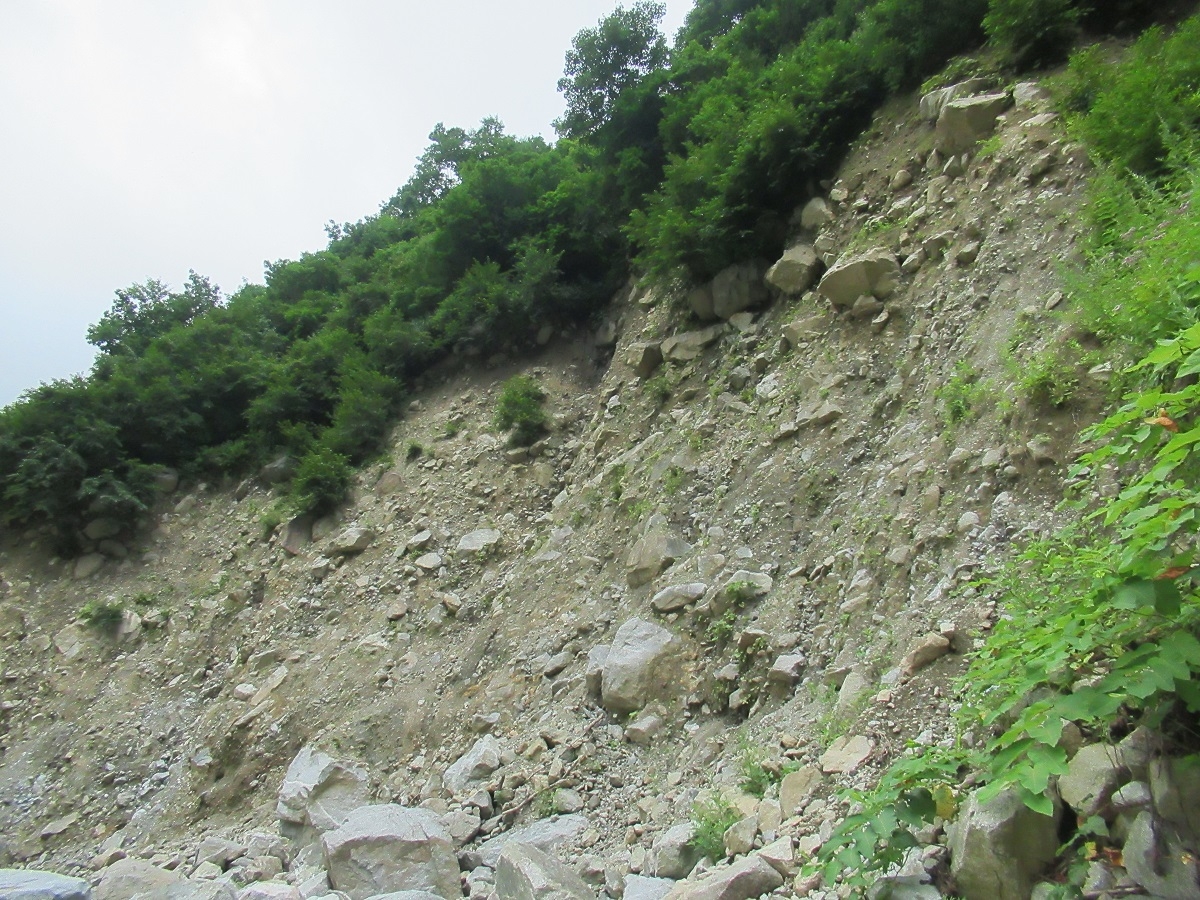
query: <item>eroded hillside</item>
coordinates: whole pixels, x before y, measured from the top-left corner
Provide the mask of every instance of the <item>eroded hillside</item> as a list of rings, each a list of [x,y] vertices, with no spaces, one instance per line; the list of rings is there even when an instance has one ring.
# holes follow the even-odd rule
[[[54,560],[34,536],[5,534],[0,566],[0,624],[5,646],[0,724],[0,862],[105,880],[119,858],[137,858],[205,884],[285,883],[306,899],[331,891],[305,797],[288,809],[290,844],[275,841],[284,772],[303,747],[315,747],[345,765],[334,800],[423,805],[449,821],[468,893],[483,898],[493,890],[496,859],[479,842],[558,813],[553,851],[596,890],[620,897],[630,876],[687,876],[665,836],[709,796],[722,795],[745,819],[734,858],[782,838],[800,862],[812,854],[844,814],[834,788],[869,784],[906,746],[951,740],[954,678],[996,612],[971,584],[1005,559],[1015,536],[1051,526],[1073,440],[1103,391],[1105,371],[1071,373],[1082,385],[1069,405],[1055,406],[1055,374],[1031,370],[1036,349],[1067,337],[1054,312],[1064,304],[1060,274],[1075,258],[1087,166],[1038,86],[973,83],[960,90],[961,122],[934,128],[941,100],[908,97],[883,111],[820,197],[795,215],[787,264],[739,266],[684,303],[630,288],[616,297],[598,334],[550,334],[533,360],[458,358],[427,378],[392,434],[387,458],[360,472],[352,501],[332,519],[263,525],[274,499],[265,477],[237,485],[168,485],[152,520],[137,534],[90,533],[92,552],[77,560]],[[491,422],[502,382],[529,373],[544,389],[554,428],[529,450],[509,450]],[[772,857],[787,878],[755,885],[787,895],[839,896]],[[124,610],[109,630],[80,620],[84,605]],[[746,769],[764,772],[765,800],[744,792]],[[947,851],[934,840],[927,867],[942,871]],[[446,771],[474,746],[473,768]],[[213,858],[216,837],[242,848]]]

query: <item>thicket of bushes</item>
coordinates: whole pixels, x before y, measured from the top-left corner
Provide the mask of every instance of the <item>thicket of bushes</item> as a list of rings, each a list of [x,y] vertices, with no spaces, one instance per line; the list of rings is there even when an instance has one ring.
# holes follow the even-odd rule
[[[330,226],[325,250],[267,265],[265,284],[245,286],[227,299],[195,273],[178,292],[151,281],[118,292],[113,308],[88,333],[100,354],[90,377],[42,385],[0,413],[0,514],[7,523],[51,525],[69,550],[81,524],[99,514],[130,521],[146,508],[153,465],[175,465],[187,475],[243,473],[284,451],[300,460],[291,495],[296,509],[335,505],[355,466],[375,453],[410,380],[454,350],[522,348],[542,324],[588,321],[632,270],[676,287],[703,281],[732,261],[779,252],[789,213],[826,176],[882,98],[921,79],[989,33],[1008,52],[1035,32],[1056,49],[1078,23],[1120,24],[1154,6],[1147,0],[1107,3],[1059,0],[699,0],[670,48],[658,30],[662,5],[641,0],[575,37],[560,87],[568,101],[556,144],[508,135],[494,119],[474,129],[436,127],[411,179],[374,215],[352,224]]]

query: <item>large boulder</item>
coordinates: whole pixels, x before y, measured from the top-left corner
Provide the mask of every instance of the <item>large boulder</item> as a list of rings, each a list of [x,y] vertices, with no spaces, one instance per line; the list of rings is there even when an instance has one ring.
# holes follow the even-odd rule
[[[527,825],[499,835],[484,842],[478,848],[483,865],[493,869],[497,867],[501,855],[508,844],[515,843],[532,846],[546,853],[550,853],[560,845],[576,840],[590,825],[588,818],[580,813],[541,819]]]
[[[460,898],[458,859],[450,837],[440,818],[430,810],[384,804],[361,807],[353,811],[342,826],[321,836],[325,864],[331,886],[357,900],[391,892],[413,890],[428,891],[446,898]]]
[[[1192,900],[1200,895],[1200,861],[1171,826],[1155,818],[1152,812],[1144,811],[1138,815],[1130,829],[1123,850],[1123,861],[1130,876],[1154,897],[1164,900]]]
[[[686,822],[674,826],[657,836],[652,845],[653,859],[652,874],[658,878],[671,879],[686,879],[703,855],[695,846],[696,831],[693,823]]]
[[[594,900],[595,892],[573,871],[556,858],[529,844],[509,842],[502,851],[497,866],[495,886],[499,900]]]
[[[952,101],[971,96],[986,88],[988,83],[983,79],[973,78],[956,84],[934,90],[921,97],[919,108],[921,117],[931,124],[936,123],[946,105]]]
[[[133,897],[165,888],[181,880],[181,874],[160,868],[143,859],[129,857],[117,861],[103,870],[94,894],[95,900],[128,900]]]
[[[626,360],[628,365],[642,378],[649,378],[662,363],[663,357],[661,342],[640,342],[632,345],[627,349]]]
[[[603,665],[601,680],[601,701],[604,708],[612,712],[630,712],[641,708],[652,700],[667,699],[678,691],[680,682],[676,659],[681,648],[680,642],[668,629],[642,619],[630,619],[618,629]]]
[[[469,789],[475,789],[501,767],[501,755],[502,749],[498,741],[492,735],[486,735],[476,742],[469,750],[447,769],[443,776],[443,785],[454,795],[461,795]]]
[[[823,269],[823,264],[818,257],[814,248],[808,244],[798,244],[785,251],[781,258],[768,270],[765,277],[766,281],[786,295],[792,296],[800,294],[812,287]]]
[[[626,570],[627,581],[630,587],[639,587],[650,582],[677,560],[684,556],[692,550],[691,545],[669,528],[662,517],[654,517],[649,524],[645,533],[632,547],[627,559]]]
[[[712,286],[713,313],[718,319],[727,320],[737,313],[760,306],[766,303],[769,297],[763,278],[763,266],[758,263],[745,263],[730,266],[723,270],[714,278]]]
[[[981,804],[976,794],[971,797],[949,830],[949,845],[952,862],[951,870],[959,890],[966,900],[1028,900],[1033,886],[1043,871],[1054,862],[1059,844],[1058,823],[1061,811],[1057,804],[1055,816],[1046,816],[1027,808],[1016,790],[1010,789]]]
[[[681,881],[666,896],[666,900],[745,900],[767,894],[782,886],[784,879],[778,871],[758,856],[748,856],[731,865],[713,870],[697,881]]]
[[[673,363],[680,364],[689,362],[697,358],[705,348],[714,343],[720,336],[725,326],[721,325],[716,325],[696,331],[692,331],[679,334],[666,338],[661,345],[661,351],[664,359]]]
[[[949,101],[940,112],[935,130],[935,144],[943,154],[957,154],[968,150],[995,130],[997,117],[1006,110],[1012,101],[1007,93],[995,93]]]
[[[894,253],[884,248],[878,248],[839,262],[826,272],[819,284],[818,291],[836,307],[851,308],[860,297],[868,296],[880,300],[885,299],[894,292],[900,272],[899,266]]]
[[[92,890],[90,884],[85,880],[39,870],[26,870],[0,869],[0,898],[7,900],[92,900]]]
[[[368,774],[362,768],[336,760],[311,745],[300,750],[289,766],[280,789],[276,809],[285,836],[304,844],[320,833],[339,827],[352,811],[367,804],[370,798]]]

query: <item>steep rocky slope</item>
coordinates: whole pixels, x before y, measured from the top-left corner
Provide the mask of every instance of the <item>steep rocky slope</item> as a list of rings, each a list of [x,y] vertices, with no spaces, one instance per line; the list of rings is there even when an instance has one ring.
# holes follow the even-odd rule
[[[5,643],[0,701],[0,863],[100,878],[120,856],[142,857],[181,875],[216,875],[195,869],[216,837],[242,842],[239,881],[291,880],[307,898],[328,892],[320,853],[261,837],[278,832],[280,783],[297,752],[315,746],[343,764],[340,790],[351,800],[426,806],[448,817],[465,863],[480,863],[478,838],[564,812],[557,853],[597,888],[618,896],[629,874],[677,876],[662,835],[691,817],[696,800],[719,793],[754,821],[742,852],[784,836],[810,855],[845,811],[831,797],[840,784],[866,785],[907,745],[949,740],[954,678],[995,612],[971,583],[1002,560],[1017,534],[1051,525],[1073,439],[1103,388],[1104,372],[1080,373],[1081,391],[1062,409],[1041,401],[1022,366],[1037,348],[1062,338],[1060,273],[1074,258],[1087,165],[1034,85],[1018,85],[1006,98],[965,102],[964,124],[933,126],[939,108],[911,97],[884,110],[821,198],[796,214],[790,265],[735,269],[684,303],[632,288],[617,296],[598,334],[552,334],[534,359],[459,359],[426,378],[392,437],[390,455],[360,474],[353,500],[332,520],[262,526],[274,498],[264,478],[236,486],[173,484],[142,533],[96,536],[96,553],[77,561],[51,559],[34,536],[5,534],[0,562],[0,635]],[[509,451],[490,423],[503,380],[527,372],[544,387],[554,430],[529,451]],[[759,802],[738,787],[747,764],[778,775],[792,762],[805,777]],[[86,603],[125,611],[109,631],[79,620]],[[470,748],[496,753],[462,778],[445,771]],[[316,827],[302,798],[288,814],[294,838]],[[836,896],[837,887],[789,879],[779,892]],[[486,867],[471,875],[470,892],[486,897],[492,884]],[[820,291],[808,283],[829,265]]]

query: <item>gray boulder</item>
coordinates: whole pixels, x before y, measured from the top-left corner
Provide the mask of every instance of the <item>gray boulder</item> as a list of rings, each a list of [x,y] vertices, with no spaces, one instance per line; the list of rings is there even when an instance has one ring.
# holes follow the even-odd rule
[[[714,278],[712,287],[713,313],[718,319],[727,320],[737,313],[766,304],[769,297],[763,278],[763,267],[757,263],[744,263],[727,267]]]
[[[361,900],[378,894],[411,890],[428,891],[446,898],[460,898],[458,859],[449,835],[438,816],[430,810],[384,804],[361,807],[353,811],[342,826],[321,836],[325,864],[332,887],[349,895],[352,900]]]
[[[552,853],[558,846],[572,841],[579,837],[589,826],[590,822],[586,816],[579,814],[573,814],[542,819],[492,838],[482,843],[478,848],[482,864],[495,870],[506,845],[514,843],[532,846],[546,853]]]
[[[652,846],[654,862],[651,874],[664,879],[685,879],[699,861],[702,854],[693,846],[696,835],[694,824],[687,822],[674,826],[656,837]]]
[[[835,307],[851,308],[860,297],[869,296],[879,300],[885,299],[894,292],[900,272],[899,266],[894,253],[884,248],[878,248],[839,262],[826,272],[820,282],[818,289]]]
[[[90,884],[85,880],[39,870],[26,870],[0,869],[0,898],[7,900],[92,900],[92,890]]]
[[[626,878],[623,900],[660,900],[668,894],[676,884],[672,879],[649,877],[629,874]]]
[[[692,583],[672,585],[660,591],[652,598],[651,605],[656,611],[662,613],[678,610],[696,602],[707,592],[708,586],[700,581]]]
[[[328,552],[334,555],[351,555],[363,552],[371,545],[376,535],[371,529],[360,526],[351,526],[340,533],[333,541]]]
[[[1067,773],[1059,777],[1058,785],[1060,795],[1065,803],[1084,819],[1099,811],[1109,800],[1122,781],[1123,771],[1117,748],[1102,744],[1093,744],[1081,748],[1070,761]]]
[[[823,269],[823,264],[810,244],[798,244],[786,250],[782,257],[768,270],[765,277],[766,281],[786,295],[792,296],[800,294],[812,287]]]
[[[721,325],[715,325],[704,329],[682,333],[666,338],[661,345],[661,350],[664,359],[670,362],[679,364],[689,362],[696,359],[703,350],[715,342],[720,336],[725,326]]]
[[[365,770],[351,764],[337,761],[310,745],[300,750],[289,766],[280,789],[276,810],[283,834],[303,844],[321,832],[332,830],[343,823],[352,811],[367,804],[370,798],[368,775]]]
[[[681,648],[680,641],[668,630],[646,620],[630,619],[618,629],[603,666],[601,682],[601,701],[604,708],[612,712],[630,712],[641,708],[651,701],[667,699],[678,690],[680,681],[675,660]]]
[[[1164,900],[1193,900],[1200,895],[1200,862],[1169,825],[1155,818],[1151,812],[1146,811],[1139,814],[1130,828],[1123,851],[1123,861],[1130,876],[1154,897]]]
[[[627,363],[639,377],[648,378],[662,364],[663,356],[661,342],[640,342],[632,345],[628,348],[626,359]]]
[[[477,787],[501,767],[501,755],[502,749],[498,741],[492,735],[486,735],[480,739],[461,757],[447,769],[443,776],[443,785],[454,795],[460,795],[468,790]]]
[[[573,871],[557,859],[534,846],[517,842],[509,842],[504,848],[499,859],[496,874],[495,887],[499,900],[594,900],[595,892]]]
[[[629,553],[626,566],[626,576],[628,584],[632,587],[639,587],[650,582],[673,563],[690,552],[693,547],[665,525],[665,520],[660,523],[652,520],[651,525],[641,539],[636,542]]]
[[[919,108],[921,117],[930,124],[936,123],[946,105],[951,101],[970,96],[986,88],[987,84],[985,80],[977,78],[973,78],[950,86],[934,90],[921,97]]]
[[[687,304],[695,316],[702,321],[709,321],[715,318],[712,284],[711,282],[690,291],[687,296]]]
[[[150,891],[138,896],[137,900],[239,900],[238,891],[226,880],[202,880],[198,879],[178,881]]]
[[[730,866],[716,869],[695,882],[689,881],[680,882],[665,896],[670,900],[745,900],[769,893],[782,886],[784,877],[766,862],[757,856],[748,856]]]
[[[1007,93],[995,93],[948,101],[940,113],[935,130],[935,144],[943,154],[956,154],[966,152],[979,141],[989,136],[995,130],[997,117],[1006,110],[1012,101]]]
[[[951,871],[965,900],[1027,900],[1038,877],[1055,860],[1058,846],[1058,820],[1062,811],[1057,803],[1055,816],[1045,816],[1028,808],[1015,790],[1006,790],[985,804],[980,803],[976,794],[972,796],[949,830],[949,845],[952,861]]]
[[[459,541],[456,548],[459,553],[483,553],[489,551],[501,542],[501,534],[498,530],[491,528],[481,528],[464,535]]]
[[[145,860],[130,857],[119,860],[102,870],[99,883],[95,890],[95,900],[125,900],[160,889],[164,889],[176,882],[181,881],[181,875],[158,867]]]

